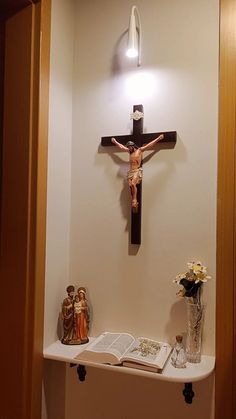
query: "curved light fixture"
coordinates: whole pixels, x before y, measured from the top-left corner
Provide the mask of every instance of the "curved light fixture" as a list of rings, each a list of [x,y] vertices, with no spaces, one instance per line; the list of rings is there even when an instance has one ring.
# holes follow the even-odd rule
[[[138,10],[136,6],[132,6],[129,25],[128,42],[127,50],[125,55],[131,58],[136,57],[138,57],[138,66],[142,65],[141,64],[141,23],[140,16]]]

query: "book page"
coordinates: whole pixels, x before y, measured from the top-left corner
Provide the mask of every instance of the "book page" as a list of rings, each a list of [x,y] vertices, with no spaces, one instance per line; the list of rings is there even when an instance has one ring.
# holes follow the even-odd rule
[[[130,346],[134,340],[134,338],[130,335],[126,333],[111,333],[105,332],[107,333],[102,334],[95,342],[88,347],[88,350],[92,352],[98,352],[102,353],[107,352],[114,354],[116,357],[120,359],[125,352]]]
[[[150,365],[155,366],[158,368],[163,368],[164,364],[166,361],[172,349],[169,344],[155,341],[145,338],[137,338],[133,343],[129,349],[126,352],[122,358],[122,361],[127,360],[145,365]]]
[[[145,365],[138,363],[130,361],[124,361],[122,364],[123,366],[135,369],[157,373],[161,373],[162,371],[162,369],[155,367],[157,366]]]

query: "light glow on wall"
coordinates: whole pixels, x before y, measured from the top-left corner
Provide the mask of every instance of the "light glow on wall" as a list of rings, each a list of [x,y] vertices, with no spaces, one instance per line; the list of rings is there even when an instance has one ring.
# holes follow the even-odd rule
[[[157,79],[152,72],[144,71],[140,71],[131,74],[125,78],[125,86],[124,86],[126,98],[133,100],[135,103],[142,102],[142,100],[149,98],[156,94],[157,86]]]

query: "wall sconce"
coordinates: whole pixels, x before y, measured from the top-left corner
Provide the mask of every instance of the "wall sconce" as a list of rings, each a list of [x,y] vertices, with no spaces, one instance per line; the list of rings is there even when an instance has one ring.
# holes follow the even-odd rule
[[[131,57],[129,58],[138,57],[138,61],[137,65],[140,66],[141,64],[141,23],[140,16],[138,10],[136,6],[132,6],[129,25],[128,42],[127,50],[126,52],[126,56]]]

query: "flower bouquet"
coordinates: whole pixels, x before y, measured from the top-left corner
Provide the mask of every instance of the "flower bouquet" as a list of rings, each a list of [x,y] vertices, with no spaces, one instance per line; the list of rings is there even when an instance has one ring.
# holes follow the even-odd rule
[[[203,283],[207,282],[207,280],[211,278],[207,273],[207,268],[199,261],[197,262],[191,262],[187,263],[189,270],[182,274],[178,274],[173,282],[177,283],[182,285],[183,287],[177,294],[177,295],[190,298],[193,300],[191,301],[200,305],[201,301],[200,297],[201,287]]]
[[[204,307],[201,300],[201,290],[203,283],[207,282],[207,280],[211,278],[207,273],[207,269],[200,261],[196,262],[191,262],[187,263],[188,271],[182,274],[177,275],[173,282],[178,283],[184,287],[176,294],[183,297],[184,297],[187,305],[187,329],[186,350],[188,363],[189,362],[197,363],[201,361],[201,342],[203,319]]]

